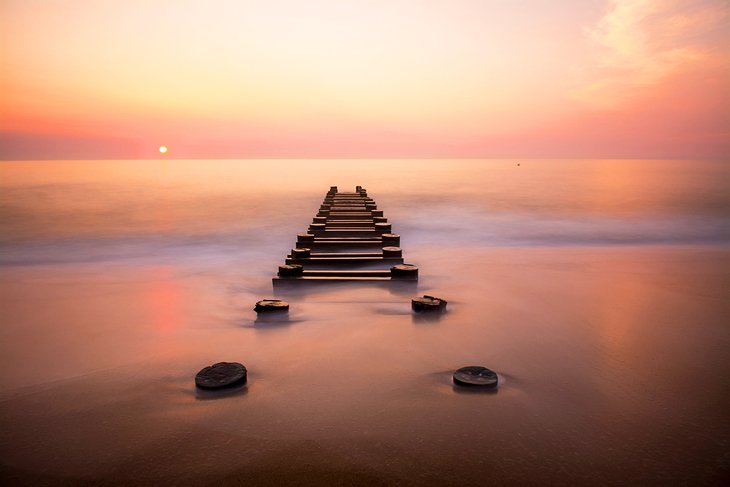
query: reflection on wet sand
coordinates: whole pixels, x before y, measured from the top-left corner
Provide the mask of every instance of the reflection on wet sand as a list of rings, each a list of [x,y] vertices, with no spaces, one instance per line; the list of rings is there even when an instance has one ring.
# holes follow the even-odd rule
[[[548,178],[525,163],[519,176],[500,166],[487,175],[438,172],[417,175],[402,194],[393,192],[400,185],[373,171],[384,190],[379,202],[399,226],[409,256],[422,270],[417,286],[326,285],[273,290],[270,279],[317,203],[322,180],[295,182],[287,212],[280,208],[278,197],[255,192],[239,168],[224,179],[201,170],[169,174],[161,198],[169,198],[172,228],[160,234],[158,223],[117,207],[130,194],[126,188],[96,203],[124,214],[124,229],[102,218],[89,200],[70,189],[48,209],[57,218],[68,212],[70,233],[88,223],[88,236],[47,238],[35,201],[3,210],[29,219],[2,221],[22,242],[3,240],[0,304],[3,311],[0,405],[0,477],[9,484],[110,483],[207,485],[211,483],[265,485],[294,483],[360,485],[690,484],[712,485],[728,472],[725,454],[730,423],[726,349],[728,344],[726,287],[730,256],[726,245],[651,245],[656,235],[642,245],[566,245],[566,235],[579,241],[587,228],[603,226],[589,216],[612,191],[625,210],[628,204],[616,189],[635,180],[618,175],[588,211],[578,208],[604,178],[565,181],[577,203],[540,187]],[[240,361],[249,369],[248,385],[223,396],[197,392],[192,378],[200,368],[221,361]],[[453,386],[452,371],[467,365],[484,365],[498,372],[501,384],[494,393],[478,393]],[[461,190],[433,207],[413,218],[412,197],[435,192],[435,183],[448,177]],[[536,239],[535,228],[556,224],[567,234],[528,245],[507,244],[499,230]],[[450,301],[444,315],[413,314],[409,300],[427,293]],[[288,314],[259,316],[251,308],[262,298],[281,298],[292,304]],[[674,195],[644,195],[658,205],[638,217],[642,225],[664,211]],[[524,215],[544,202],[546,208],[570,205],[554,214]],[[706,214],[684,233],[696,233],[714,218]],[[192,175],[199,174],[201,185],[179,186]],[[143,180],[156,170],[148,167],[135,176]],[[247,194],[234,196],[208,182]],[[344,185],[354,170],[343,168],[341,173]],[[143,196],[131,207],[140,208],[149,202]],[[592,167],[587,173],[599,175],[608,169]],[[305,193],[315,183],[311,206]]]

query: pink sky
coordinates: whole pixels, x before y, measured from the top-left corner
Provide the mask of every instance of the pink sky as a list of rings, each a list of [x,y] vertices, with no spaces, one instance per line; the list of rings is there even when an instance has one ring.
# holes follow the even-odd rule
[[[590,157],[728,158],[730,149],[730,6],[725,0],[466,0],[447,2],[436,0],[208,0],[4,0],[0,5],[0,156],[4,159],[131,158],[159,157],[157,146],[169,145],[168,157],[191,158],[242,157]]]

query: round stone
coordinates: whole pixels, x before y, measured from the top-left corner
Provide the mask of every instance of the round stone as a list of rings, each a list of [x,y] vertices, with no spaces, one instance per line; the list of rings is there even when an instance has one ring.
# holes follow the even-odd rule
[[[204,368],[198,372],[195,378],[195,383],[198,388],[205,389],[221,389],[243,385],[247,382],[247,368],[238,362],[221,362]]]
[[[468,366],[458,369],[453,375],[453,382],[458,385],[464,386],[490,388],[496,387],[498,383],[498,377],[496,372],[481,366]]]
[[[257,302],[254,309],[257,313],[266,312],[289,311],[289,303],[285,301],[279,300],[269,299],[265,299]]]
[[[412,299],[412,309],[417,312],[438,311],[443,311],[446,309],[447,301],[443,299],[427,295],[425,295],[422,297]]]

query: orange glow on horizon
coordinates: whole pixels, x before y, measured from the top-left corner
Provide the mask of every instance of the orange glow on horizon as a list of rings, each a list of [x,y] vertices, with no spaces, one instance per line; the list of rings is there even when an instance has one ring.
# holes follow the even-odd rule
[[[0,82],[0,156],[6,159],[84,157],[153,158],[160,139],[175,147],[175,157],[502,157],[510,155],[540,157],[590,156],[595,157],[716,157],[730,154],[730,103],[726,94],[730,89],[730,6],[721,0],[614,0],[539,2],[526,10],[513,3],[466,0],[453,7],[443,2],[358,0],[352,2],[283,0],[211,3],[161,0],[101,3],[93,0],[79,0],[72,10],[54,2],[10,1],[0,4],[0,61],[4,74]],[[632,126],[640,119],[640,135]]]

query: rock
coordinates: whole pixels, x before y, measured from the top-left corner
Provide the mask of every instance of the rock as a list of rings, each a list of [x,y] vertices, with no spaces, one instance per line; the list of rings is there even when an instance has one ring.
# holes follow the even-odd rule
[[[198,372],[195,378],[195,383],[198,388],[211,390],[228,388],[246,384],[247,380],[247,368],[238,362],[221,362],[204,368]]]
[[[497,386],[498,382],[498,377],[496,372],[481,366],[467,366],[459,369],[454,373],[453,378],[454,383],[461,386],[474,387],[493,388]]]
[[[432,312],[436,311],[441,312],[445,311],[447,305],[447,301],[443,299],[427,295],[425,295],[422,297],[412,299],[412,309],[417,312]]]
[[[257,313],[266,312],[280,312],[289,310],[289,303],[285,301],[272,299],[265,299],[257,302],[254,309]]]

